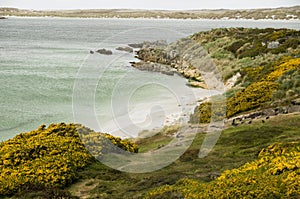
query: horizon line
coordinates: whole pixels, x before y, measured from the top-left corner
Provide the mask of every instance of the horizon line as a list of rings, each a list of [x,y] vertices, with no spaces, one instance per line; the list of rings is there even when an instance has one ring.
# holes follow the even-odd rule
[[[89,10],[125,10],[144,11],[188,11],[209,11],[234,10],[255,10],[270,9],[274,9],[291,8],[300,7],[300,5],[296,5],[292,6],[288,6],[272,7],[250,8],[211,8],[191,9],[157,9],[137,8],[80,8],[60,9],[36,9],[24,8],[12,7],[4,6],[0,6],[0,9],[15,9],[20,10],[39,11],[69,11],[84,10],[88,11]]]

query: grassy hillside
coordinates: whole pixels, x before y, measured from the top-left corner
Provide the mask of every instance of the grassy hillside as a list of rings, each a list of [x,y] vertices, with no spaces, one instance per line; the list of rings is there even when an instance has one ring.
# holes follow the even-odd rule
[[[260,121],[254,121],[251,125],[247,124],[229,128],[223,131],[221,136],[213,150],[206,158],[198,158],[198,153],[205,134],[199,133],[191,146],[182,157],[167,167],[157,171],[149,173],[141,174],[124,173],[109,168],[98,162],[92,164],[80,172],[80,180],[76,183],[66,190],[81,197],[88,196],[91,198],[144,198],[146,193],[157,187],[176,184],[178,180],[185,179],[197,180],[203,183],[213,181],[222,173],[228,170],[239,167],[248,162],[256,160],[260,151],[265,148],[277,142],[284,143],[296,142],[299,143],[300,139],[300,115],[283,115],[272,118],[264,123]],[[170,138],[170,128],[157,132],[155,136],[145,139],[139,139],[137,143],[141,144],[140,148],[145,152],[157,148],[169,142]],[[169,196],[165,198],[177,198]],[[155,198],[163,198],[158,196]],[[269,165],[270,169],[273,166]]]
[[[300,56],[299,43],[300,45],[300,31],[287,29],[279,29],[269,28],[265,29],[239,28],[221,28],[208,31],[196,33],[191,38],[202,45],[208,52],[222,73],[224,81],[228,80],[231,77],[238,72],[247,77],[249,74],[247,70],[259,67],[268,67],[263,70],[264,74],[271,70],[269,65],[285,56],[298,57]],[[243,81],[245,87],[256,80],[252,79],[247,79]],[[256,71],[257,74],[261,71]]]
[[[273,144],[261,150],[257,160],[247,163],[239,168],[225,171],[222,175],[215,180],[209,183],[204,183],[199,181],[187,179],[183,179],[179,181],[174,185],[165,185],[154,190],[147,194],[146,198],[210,198],[299,198],[300,194],[299,186],[300,176],[300,142],[291,142],[289,143],[279,143]]]
[[[197,33],[191,37],[196,41],[200,42],[209,53],[223,75],[223,80],[226,84],[233,76],[239,74],[237,80],[229,90],[224,94],[227,98],[227,117],[231,117],[243,112],[248,111],[286,105],[290,105],[292,100],[299,98],[300,84],[299,72],[300,70],[300,31],[284,29],[256,29],[234,28],[228,29],[215,29],[210,31]],[[191,118],[191,122],[208,122],[210,115],[210,102],[201,105],[195,109],[195,113]]]
[[[89,17],[98,18],[163,18],[188,19],[224,19],[222,18],[237,19],[241,18],[250,19],[300,19],[299,5],[294,7],[285,7],[273,9],[260,9],[238,10],[226,10],[222,9],[218,10],[185,10],[179,11],[157,10],[134,10],[118,9],[78,10],[51,11],[28,10],[24,10],[15,8],[0,8],[0,16],[33,16],[38,17],[42,16],[63,17],[78,17],[91,18]]]
[[[292,194],[299,193],[292,190],[292,186],[297,187],[294,182],[299,173],[293,178],[294,172],[298,172],[300,162],[290,162],[293,160],[298,161],[298,155],[300,136],[300,115],[282,115],[272,118],[264,123],[260,121],[229,128],[223,131],[221,137],[211,153],[206,158],[198,158],[198,153],[205,134],[199,133],[191,146],[182,157],[167,167],[151,173],[140,174],[124,173],[110,168],[95,160],[90,155],[83,146],[75,129],[84,129],[85,133],[92,130],[71,124],[53,124],[48,127],[42,126],[38,129],[30,132],[21,134],[12,139],[2,143],[0,148],[1,158],[0,168],[1,172],[0,188],[2,197],[7,196],[14,198],[52,198],[56,197],[73,198],[143,198],[147,195],[153,198],[173,198],[177,195],[182,195],[192,193],[198,195],[203,191],[198,193],[198,187],[202,186],[206,188],[203,192],[211,194],[211,188],[217,185],[226,187],[234,193],[240,186],[240,190],[251,188],[254,194],[264,193],[265,189],[255,188],[256,184],[246,184],[243,188],[244,178],[259,176],[256,181],[259,185],[265,181],[268,176],[271,180],[284,179],[288,181],[281,181],[280,189],[277,194],[285,194],[285,190],[290,189]],[[173,131],[176,127],[170,127],[156,132],[156,136],[137,140],[144,152],[155,149],[168,142]],[[133,146],[131,142],[123,142],[122,147]],[[282,149],[283,156],[278,157],[279,148]],[[263,150],[261,150],[275,143],[282,143]],[[182,186],[189,188],[182,193]],[[241,183],[235,186],[233,182]],[[277,152],[270,155],[270,151]],[[103,137],[107,134],[99,134]],[[249,170],[250,166],[255,170]],[[291,177],[286,179],[285,175]],[[169,188],[158,188],[161,186]],[[255,167],[258,163],[260,166]]]
[[[211,83],[209,78],[205,78],[206,73],[212,73],[223,82],[227,89],[223,96],[227,99],[226,105],[228,118],[232,117],[245,112],[260,109],[273,108],[291,105],[293,100],[300,98],[300,78],[299,74],[300,66],[300,31],[287,29],[280,29],[268,28],[264,29],[242,28],[220,28],[197,33],[188,38],[182,39],[167,45],[149,45],[151,46],[144,45],[137,53],[137,57],[142,60],[139,64],[133,65],[142,70],[149,62],[158,64],[167,65],[189,80],[189,84],[193,86],[205,84],[208,79],[208,88]],[[193,123],[204,123],[210,121],[211,113],[211,102],[206,102],[197,107],[190,121]],[[150,67],[145,68],[151,71]]]
[[[298,99],[300,91],[300,78],[299,74],[300,70],[300,58],[283,57],[278,61],[274,62],[264,67],[260,66],[253,68],[249,67],[244,69],[242,77],[244,82],[242,82],[225,94],[228,98],[226,104],[227,118],[247,111],[252,111],[256,109],[264,109],[272,107],[291,105],[293,99]],[[191,122],[197,122],[199,121],[205,123],[210,121],[211,102],[205,102],[198,106],[191,117]],[[244,86],[245,84],[249,84],[248,86]]]

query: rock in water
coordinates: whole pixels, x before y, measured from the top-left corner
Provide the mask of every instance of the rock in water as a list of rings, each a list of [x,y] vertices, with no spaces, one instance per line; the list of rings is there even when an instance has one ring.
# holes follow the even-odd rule
[[[143,43],[138,43],[134,44],[129,44],[127,45],[133,48],[142,48],[143,47]]]
[[[102,48],[104,49],[100,49],[96,51],[97,53],[105,55],[112,55],[113,54],[111,50],[109,50]]]
[[[133,48],[129,47],[120,47],[116,48],[116,50],[123,51],[131,53],[133,53]]]

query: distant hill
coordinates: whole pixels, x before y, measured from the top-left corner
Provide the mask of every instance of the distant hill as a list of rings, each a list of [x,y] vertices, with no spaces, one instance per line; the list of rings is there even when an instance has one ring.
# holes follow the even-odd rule
[[[248,19],[300,19],[300,6],[295,6],[293,7],[285,7],[270,9],[266,8],[262,9],[229,10],[224,9],[212,10],[184,10],[180,11],[162,10],[142,10],[120,9],[100,9],[78,10],[58,10],[48,11],[32,10],[28,10],[13,8],[0,8],[0,16],[28,16],[41,17],[45,16],[58,17],[72,17],[95,18],[164,18],[187,19],[241,19],[239,18]]]

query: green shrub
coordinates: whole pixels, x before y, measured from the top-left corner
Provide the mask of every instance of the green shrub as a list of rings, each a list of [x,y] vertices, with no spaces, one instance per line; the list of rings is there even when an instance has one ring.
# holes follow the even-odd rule
[[[235,42],[230,45],[231,46],[226,47],[226,51],[227,50],[231,52],[236,55],[237,55],[237,50],[243,46],[246,42],[243,40],[239,40]]]

